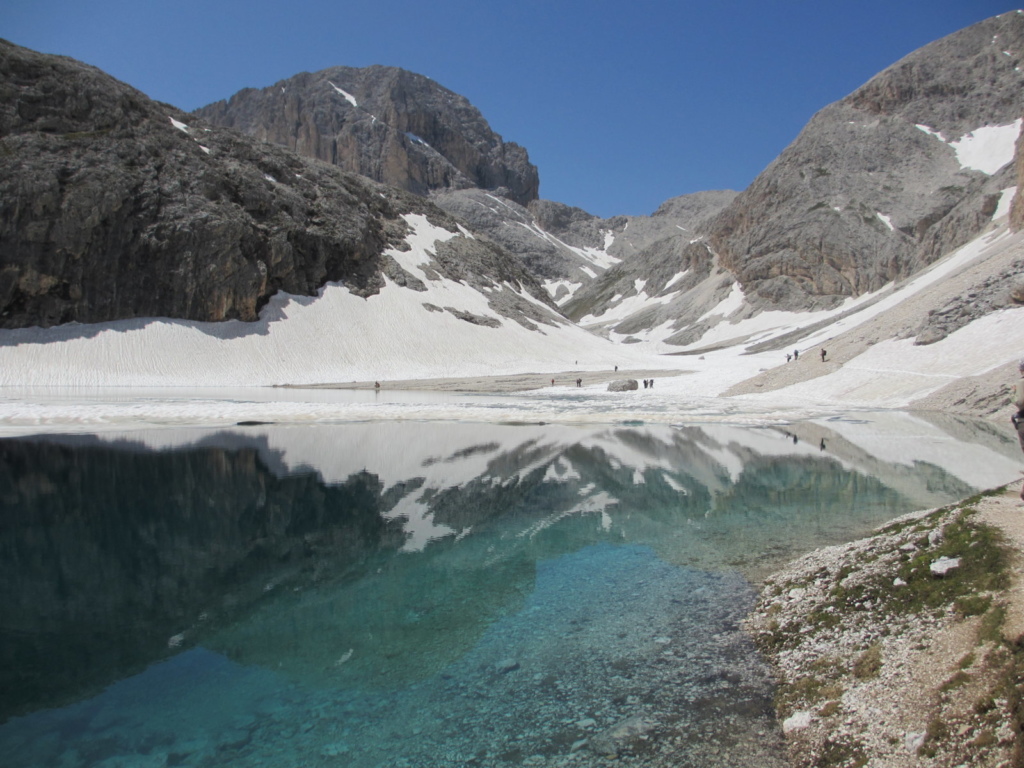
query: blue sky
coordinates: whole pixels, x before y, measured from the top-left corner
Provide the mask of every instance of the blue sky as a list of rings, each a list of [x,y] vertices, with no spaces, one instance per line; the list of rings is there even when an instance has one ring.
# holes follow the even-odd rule
[[[281,2],[218,0],[6,0],[0,8],[0,35],[16,44],[89,62],[157,99],[187,110],[227,97],[243,87],[263,87],[302,71],[314,71],[335,65],[394,65],[416,71],[469,98],[502,137],[525,146],[541,174],[541,196],[580,207],[600,216],[650,213],[667,197],[707,189],[742,189],[781,152],[816,111],[852,91],[882,69],[918,47],[981,20],[1016,8],[1015,3],[992,0],[638,0],[613,2],[604,0],[390,0]]]

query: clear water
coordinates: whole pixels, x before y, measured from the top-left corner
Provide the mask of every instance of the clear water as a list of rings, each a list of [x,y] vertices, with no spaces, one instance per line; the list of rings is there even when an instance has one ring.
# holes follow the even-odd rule
[[[969,476],[949,469],[968,455],[1010,464],[1015,447],[988,429],[964,424],[914,435],[906,442],[933,458],[884,459],[825,425],[794,432],[730,427],[528,427],[410,422],[151,432],[0,440],[0,716],[0,752],[4,766],[248,766],[781,765],[770,675],[740,627],[754,599],[756,577],[786,558],[823,543],[847,540],[903,512],[952,501],[976,490]]]

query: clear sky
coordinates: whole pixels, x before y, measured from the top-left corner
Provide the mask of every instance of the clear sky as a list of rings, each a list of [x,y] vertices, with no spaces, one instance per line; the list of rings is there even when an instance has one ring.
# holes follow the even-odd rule
[[[788,145],[815,111],[844,96],[890,64],[923,45],[983,19],[1016,9],[1022,0],[522,0],[276,0],[5,0],[0,7],[0,37],[32,49],[71,56],[96,66],[154,98],[190,110],[231,95],[243,87],[264,87],[297,73],[335,66],[395,65],[419,72],[469,99],[504,139],[524,145],[540,172],[541,196],[583,208],[600,216],[649,213],[671,196],[708,189],[742,189]]]

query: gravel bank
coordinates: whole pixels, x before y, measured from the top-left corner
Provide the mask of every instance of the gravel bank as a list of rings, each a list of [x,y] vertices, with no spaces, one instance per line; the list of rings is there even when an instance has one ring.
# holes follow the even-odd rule
[[[1024,553],[1024,506],[1019,499],[1020,481],[947,508],[903,516],[869,538],[812,552],[768,579],[746,626],[775,670],[779,684],[776,703],[792,766],[1015,766],[1020,764],[1019,725],[1024,622],[1024,593],[1019,569]],[[957,564],[943,576],[934,572],[953,560]]]

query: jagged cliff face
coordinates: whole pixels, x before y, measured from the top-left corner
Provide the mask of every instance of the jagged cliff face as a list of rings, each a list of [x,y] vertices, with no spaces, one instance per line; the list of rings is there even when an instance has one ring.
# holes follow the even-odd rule
[[[503,195],[523,205],[537,198],[539,185],[537,170],[529,161],[526,150],[494,133],[477,109],[463,97],[444,88],[424,76],[393,67],[350,68],[338,66],[315,73],[303,73],[263,89],[244,89],[230,98],[196,110],[196,114],[216,125],[223,126],[420,195],[436,189],[502,189]]]
[[[1017,184],[1012,165],[985,168],[962,150],[983,131],[1001,130],[1002,141],[1017,134],[1024,111],[1024,14],[1012,12],[980,23],[931,44],[902,59],[843,100],[821,110],[794,141],[714,223],[710,240],[725,266],[737,275],[749,297],[766,305],[802,308],[835,305],[842,297],[861,294],[909,274],[972,238],[991,221],[1004,189]]]
[[[405,201],[386,201],[371,182],[305,162],[289,153],[243,141],[229,133],[186,124],[187,116],[75,60],[41,54],[0,42],[0,224],[0,327],[9,328],[154,316],[201,320],[254,319],[260,306],[277,290],[309,295],[326,280],[345,280],[361,291],[374,291],[378,280],[377,257],[387,242],[401,234],[394,222]]]
[[[603,299],[611,296],[611,284],[605,277],[612,272],[631,284],[617,293],[627,296],[637,294],[633,281],[651,271],[652,283],[658,281],[661,272],[668,271],[667,280],[678,271],[679,259],[664,264],[660,257],[675,247],[677,251],[694,239],[710,219],[734,199],[737,193],[730,190],[699,192],[670,199],[650,216],[618,216],[602,219],[579,208],[548,200],[536,200],[525,206],[476,189],[439,192],[430,196],[433,202],[516,256],[532,274],[543,280],[554,300],[572,317],[571,306],[599,307]],[[590,289],[598,281],[605,287],[595,293]],[[580,304],[575,300],[584,295],[590,296]]]
[[[277,292],[313,296],[326,282],[340,282],[360,297],[376,293],[384,284],[384,274],[405,285],[401,269],[383,254],[389,246],[399,246],[410,229],[402,215],[419,212],[453,233],[458,223],[427,200],[228,130],[212,128],[166,104],[161,104],[94,68],[68,58],[43,55],[0,40],[0,328],[48,327],[70,322],[91,323],[133,318],[166,317],[197,321],[256,320],[261,307]],[[543,289],[507,254],[490,244],[470,241],[457,244],[459,279],[490,284],[490,277],[508,278],[544,298]]]

